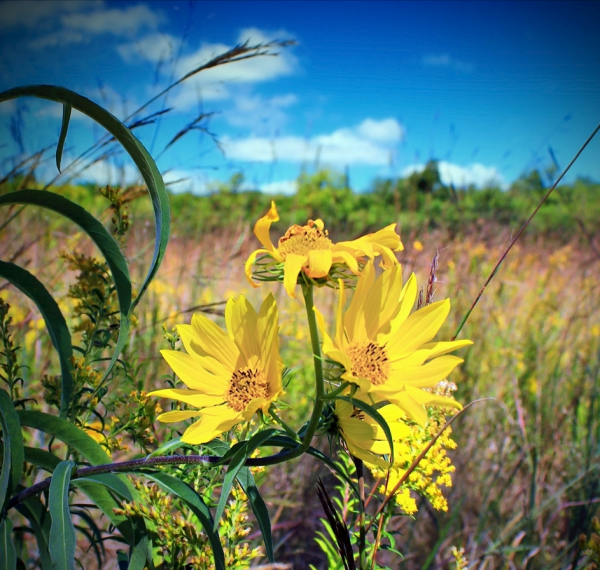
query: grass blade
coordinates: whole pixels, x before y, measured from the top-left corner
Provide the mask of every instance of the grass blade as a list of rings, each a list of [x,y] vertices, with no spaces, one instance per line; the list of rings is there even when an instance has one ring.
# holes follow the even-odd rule
[[[0,421],[2,426],[3,438],[3,461],[0,473],[0,504],[5,506],[7,501],[13,493],[19,483],[23,466],[24,457],[23,442],[23,438],[19,418],[14,408],[12,400],[5,390],[0,389]]]
[[[13,526],[12,521],[7,517],[0,525],[0,567],[6,570],[16,570],[17,559],[16,556],[16,552],[12,538],[12,532]]]
[[[71,461],[67,460],[61,462],[54,472],[50,486],[48,503],[51,520],[51,525],[49,539],[49,550],[54,570],[74,570],[75,560],[76,537],[69,506],[69,489],[71,472],[75,464]]]
[[[58,353],[61,371],[61,403],[60,416],[64,417],[67,415],[72,395],[73,383],[71,371],[71,359],[73,354],[70,334],[65,319],[56,302],[41,282],[34,276],[24,269],[12,263],[0,261],[0,276],[10,282],[34,302],[42,314],[53,345]]]
[[[71,105],[63,104],[63,111],[61,129],[57,146],[56,155],[56,165],[59,172],[61,171],[60,165],[62,159],[62,155],[67,134],[72,109]]]

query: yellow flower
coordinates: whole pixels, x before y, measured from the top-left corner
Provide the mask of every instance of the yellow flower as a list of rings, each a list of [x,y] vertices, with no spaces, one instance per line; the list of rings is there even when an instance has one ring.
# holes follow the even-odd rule
[[[396,405],[415,421],[424,426],[428,419],[424,406],[461,407],[455,400],[428,391],[448,376],[463,360],[447,353],[471,344],[469,340],[446,342],[431,342],[448,315],[450,307],[449,299],[434,303],[410,314],[417,296],[416,280],[413,274],[403,288],[401,267],[395,266],[385,271],[376,279],[374,264],[370,262],[364,267],[348,310],[344,311],[344,287],[341,279],[337,314],[336,333],[333,339],[326,333],[323,316],[317,310],[317,316],[323,335],[323,352],[330,359],[341,364],[344,368],[343,379],[358,386],[356,398],[369,402],[387,401]]]
[[[389,467],[390,463],[380,456],[384,455],[391,456],[389,443],[381,426],[369,415],[344,400],[335,400],[335,413],[338,429],[345,442],[349,452],[366,463],[384,469]],[[390,403],[377,410],[389,426],[394,445],[407,439],[411,434],[411,430],[406,424],[397,421],[403,414],[401,410]]]
[[[294,225],[288,229],[285,235],[279,239],[277,248],[272,244],[269,233],[271,224],[280,219],[274,202],[272,202],[269,212],[257,221],[253,232],[264,247],[254,251],[247,260],[245,267],[246,276],[251,285],[257,287],[261,285],[252,281],[252,266],[258,255],[267,254],[277,263],[283,263],[284,286],[290,297],[295,297],[295,288],[300,271],[312,279],[327,278],[333,264],[338,263],[344,264],[357,276],[360,272],[358,261],[362,261],[366,258],[372,259],[381,254],[383,267],[389,267],[399,264],[393,251],[401,251],[403,246],[395,229],[396,224],[392,224],[376,232],[351,241],[341,242],[334,244],[329,238],[322,220],[309,220],[305,226]]]
[[[249,420],[260,409],[266,414],[271,404],[283,391],[281,377],[283,366],[279,353],[278,326],[278,313],[274,297],[270,294],[263,303],[258,314],[249,302],[242,296],[228,301],[225,313],[227,333],[203,315],[194,314],[191,325],[179,325],[177,328],[187,353],[170,350],[161,351],[164,358],[188,389],[167,389],[157,390],[148,395],[171,398],[194,406],[200,410],[171,411],[160,415],[157,419],[163,422],[176,422],[201,415],[200,419],[187,428],[182,438],[183,442],[194,444],[206,443],[241,422]]]

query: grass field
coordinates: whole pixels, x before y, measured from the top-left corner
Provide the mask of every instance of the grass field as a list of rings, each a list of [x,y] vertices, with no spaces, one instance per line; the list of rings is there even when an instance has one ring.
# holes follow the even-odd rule
[[[600,415],[598,411],[600,384],[600,257],[594,243],[577,234],[568,241],[556,235],[535,231],[514,248],[459,335],[474,340],[474,346],[459,353],[466,361],[449,379],[457,385],[456,398],[464,404],[476,399],[490,398],[471,407],[452,427],[458,448],[450,454],[456,467],[452,487],[443,491],[449,502],[448,513],[434,511],[426,501],[418,501],[419,512],[396,522],[398,545],[405,558],[394,563],[402,568],[455,568],[452,546],[463,547],[471,568],[585,568],[578,546],[581,533],[588,533],[599,503]],[[126,355],[136,366],[132,385],[148,390],[163,387],[168,368],[158,353],[164,345],[162,327],[189,322],[194,307],[222,324],[222,304],[230,295],[245,293],[256,307],[269,290],[275,294],[281,312],[282,357],[291,370],[284,400],[291,405],[284,419],[297,428],[308,417],[311,401],[311,367],[308,357],[309,338],[301,302],[287,298],[282,289],[270,284],[253,290],[244,278],[243,262],[257,244],[247,221],[197,235],[190,231],[180,232],[174,218],[172,239],[157,277],[136,311],[137,320]],[[462,228],[460,238],[445,229],[421,231],[400,232],[406,249],[398,254],[406,279],[414,270],[420,284],[427,281],[431,259],[439,251],[435,299],[451,298],[452,313],[438,337],[449,341],[492,268],[509,243],[513,228],[489,221]],[[278,560],[303,569],[310,562],[323,569],[324,559],[313,540],[323,513],[314,490],[317,474],[329,481],[327,468],[307,457],[262,472],[260,485],[271,514]],[[66,289],[76,276],[56,254],[61,249],[80,249],[93,254],[93,247],[78,234],[38,212],[28,210],[18,215],[5,232],[3,259],[15,258],[48,285],[68,315],[72,308]],[[24,394],[39,395],[41,375],[58,370],[39,315],[14,290],[5,288],[0,292],[13,307],[16,343],[22,346]],[[153,233],[135,220],[125,249],[134,268],[133,281],[139,283],[150,259]],[[331,290],[319,290],[317,303],[327,319],[332,316],[335,297]],[[336,220],[326,220],[332,236],[336,236]],[[250,536],[261,542],[256,528]],[[327,450],[327,440],[322,437],[320,445]],[[125,449],[122,457],[139,450]],[[126,435],[122,447],[129,448]]]

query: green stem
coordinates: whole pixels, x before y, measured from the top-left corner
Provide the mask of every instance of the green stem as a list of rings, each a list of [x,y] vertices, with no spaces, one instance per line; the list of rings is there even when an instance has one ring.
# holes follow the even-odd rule
[[[366,570],[366,541],[365,518],[365,511],[364,507],[365,503],[364,471],[363,461],[357,457],[351,456],[355,465],[360,497],[359,506],[359,518],[358,522],[359,526],[359,539],[358,543],[359,553],[359,570]]]
[[[329,392],[325,395],[323,396],[323,400],[327,401],[332,400],[333,400],[339,395],[345,391],[350,385],[350,383],[348,382],[344,382],[337,388]]]
[[[277,415],[272,406],[269,409],[269,414],[275,421],[277,423],[286,431],[291,438],[297,441],[300,441],[297,433],[285,422]]]

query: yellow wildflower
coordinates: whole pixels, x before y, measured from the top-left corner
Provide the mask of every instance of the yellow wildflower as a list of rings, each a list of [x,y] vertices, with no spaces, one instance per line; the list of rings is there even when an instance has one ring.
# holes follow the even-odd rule
[[[366,463],[384,469],[390,466],[389,462],[383,459],[382,455],[390,456],[391,452],[389,443],[381,426],[371,417],[346,401],[336,399],[335,406],[335,413],[338,429],[345,442],[349,452]],[[379,414],[383,417],[390,429],[393,442],[401,442],[411,435],[411,429],[405,424],[397,421],[402,414],[401,410],[393,405],[387,405],[378,410]]]
[[[191,325],[179,325],[177,329],[187,353],[171,350],[161,350],[164,359],[189,389],[167,389],[157,390],[148,395],[170,398],[195,406],[199,410],[182,410],[163,413],[157,419],[163,422],[174,422],[200,416],[199,420],[189,426],[182,437],[182,441],[193,444],[206,443],[241,422],[250,420],[259,409],[267,413],[271,404],[283,391],[281,377],[283,366],[279,353],[278,326],[278,313],[274,297],[270,294],[263,303],[258,314],[249,302],[242,296],[228,301],[225,313],[227,333],[204,315],[194,314]]]
[[[301,272],[311,279],[327,278],[333,264],[344,264],[356,275],[360,274],[359,262],[368,258],[372,260],[376,255],[381,255],[383,267],[389,267],[399,264],[393,252],[402,250],[403,246],[395,229],[396,224],[392,224],[376,232],[351,241],[332,243],[321,219],[311,220],[304,226],[294,225],[288,229],[285,235],[279,239],[277,249],[270,239],[270,227],[272,223],[279,220],[278,212],[273,201],[269,212],[257,221],[254,228],[254,234],[263,246],[252,253],[245,264],[245,270],[248,280],[252,286],[257,287],[261,285],[252,280],[252,267],[258,255],[267,254],[277,263],[283,263],[283,280],[285,289],[291,297],[295,297],[295,286]]]
[[[437,333],[448,315],[450,307],[449,299],[434,303],[410,314],[417,296],[417,287],[414,275],[402,286],[401,267],[395,266],[385,271],[376,279],[373,263],[368,261],[358,281],[356,289],[348,309],[344,312],[344,286],[341,280],[337,314],[336,333],[333,339],[326,333],[323,316],[317,310],[317,316],[323,335],[323,352],[330,359],[341,364],[344,368],[343,379],[358,386],[356,398],[369,402],[387,401],[398,406],[413,420],[424,426],[428,419],[424,406],[461,407],[456,401],[427,390],[433,388],[464,360],[446,353],[471,344],[469,340],[446,342],[430,342]]]

